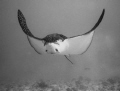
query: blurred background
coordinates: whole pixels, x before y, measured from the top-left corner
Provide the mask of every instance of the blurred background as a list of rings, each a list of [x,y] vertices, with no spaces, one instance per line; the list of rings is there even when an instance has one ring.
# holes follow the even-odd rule
[[[0,82],[10,82],[14,81],[18,82],[21,81],[30,81],[32,82],[40,79],[54,81],[64,80],[65,81],[69,81],[74,78],[78,78],[79,76],[83,76],[88,77],[92,79],[101,79],[110,77],[115,76],[120,76],[120,9],[120,0],[1,0],[0,7],[0,16],[1,20],[0,23]],[[104,7],[106,11],[103,20],[96,30],[92,43],[90,47],[87,52],[82,55],[74,55],[70,57],[70,58],[74,64],[73,66],[64,56],[44,55],[40,55],[36,53],[29,43],[26,36],[19,25],[17,17],[17,10],[20,9],[24,15],[27,21],[27,24],[32,33],[36,36],[42,38],[49,34],[54,33],[59,33],[63,34],[68,37],[77,35],[82,34],[90,30],[95,24],[99,18]]]

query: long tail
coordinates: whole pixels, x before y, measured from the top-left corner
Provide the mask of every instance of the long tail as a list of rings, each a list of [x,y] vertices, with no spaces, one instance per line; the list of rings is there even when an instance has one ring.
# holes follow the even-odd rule
[[[73,62],[65,55],[64,55],[68,61],[70,61],[73,65]]]
[[[100,17],[97,22],[91,30],[83,34],[84,35],[88,34],[97,28],[98,26],[101,22],[104,16],[105,10],[104,8]]]
[[[20,10],[18,10],[18,20],[20,25],[22,29],[25,34],[36,39],[41,39],[36,37],[30,32],[30,31],[27,25],[26,20],[24,16]]]

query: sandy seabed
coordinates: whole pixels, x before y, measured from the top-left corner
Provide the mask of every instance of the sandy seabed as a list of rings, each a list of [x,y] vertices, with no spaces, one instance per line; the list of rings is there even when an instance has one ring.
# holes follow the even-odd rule
[[[44,80],[35,81],[37,82],[30,84],[32,83],[27,82],[20,84],[14,84],[16,83],[10,84],[0,84],[0,91],[120,91],[120,79],[119,77],[109,78],[105,80],[93,81],[89,78],[85,78],[81,76],[77,79],[74,79],[70,82],[55,82],[53,83],[52,81],[52,83],[48,81],[42,81]]]

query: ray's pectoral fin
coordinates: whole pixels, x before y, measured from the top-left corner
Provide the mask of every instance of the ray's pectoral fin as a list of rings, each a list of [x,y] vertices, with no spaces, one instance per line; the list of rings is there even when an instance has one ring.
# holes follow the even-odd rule
[[[29,36],[27,36],[28,40],[30,44],[34,49],[37,53],[41,54],[45,54],[46,52],[46,46],[44,46],[44,42],[41,40],[39,40]]]
[[[30,31],[28,27],[27,26],[26,20],[24,16],[20,10],[18,10],[18,20],[21,27],[23,31],[27,36],[28,40],[30,44],[34,49],[37,53],[41,54],[45,53],[46,47],[45,48],[44,43],[42,39],[40,38],[35,37]]]
[[[65,51],[60,54],[69,55],[67,54],[71,55],[82,54],[87,51],[88,47],[89,48],[93,38],[94,32],[93,30],[90,34],[85,35],[72,38],[65,40],[68,41],[69,47],[65,50],[67,51]]]
[[[65,40],[68,41],[69,45],[69,47],[65,52],[61,53],[65,55],[69,54],[71,55],[72,54],[81,54],[85,53],[90,46],[92,42],[94,33],[96,31],[94,31],[98,26],[101,22],[104,16],[105,10],[106,9],[103,9],[102,14],[101,13],[100,17],[97,22],[91,30],[81,35],[71,37]]]
[[[18,21],[24,33],[29,36],[34,37],[34,36],[30,31],[27,25],[26,20],[24,16],[20,10],[18,10]]]

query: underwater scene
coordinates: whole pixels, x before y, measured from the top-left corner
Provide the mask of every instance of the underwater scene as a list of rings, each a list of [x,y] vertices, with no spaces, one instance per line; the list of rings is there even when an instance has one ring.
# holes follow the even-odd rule
[[[0,62],[0,91],[120,91],[120,0],[0,0]]]

